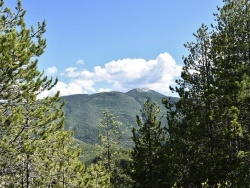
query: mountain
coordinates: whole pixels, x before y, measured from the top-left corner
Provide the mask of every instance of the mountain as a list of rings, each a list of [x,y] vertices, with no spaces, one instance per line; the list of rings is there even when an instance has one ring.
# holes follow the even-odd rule
[[[126,93],[116,92],[109,92],[97,93],[89,95],[85,94],[81,94],[61,97],[66,103],[64,107],[66,122],[66,128],[74,131],[75,138],[88,144],[94,144],[98,142],[99,128],[100,123],[103,117],[103,112],[107,109],[115,116],[118,121],[122,123],[123,141],[123,146],[127,147],[131,146],[132,127],[136,126],[136,115],[140,115],[140,111],[142,108],[144,103],[147,99],[152,102],[154,102],[162,108],[163,114],[166,114],[166,110],[162,104],[162,99],[167,97],[159,93],[152,90],[146,89],[134,89]],[[172,100],[177,100],[177,98],[168,98]],[[166,119],[164,117],[162,121],[166,123]]]

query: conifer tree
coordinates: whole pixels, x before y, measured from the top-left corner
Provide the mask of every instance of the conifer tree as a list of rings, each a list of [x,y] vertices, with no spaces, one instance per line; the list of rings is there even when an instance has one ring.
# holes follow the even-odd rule
[[[86,182],[85,187],[96,188],[109,188],[112,186],[110,182],[110,173],[108,173],[105,167],[102,163],[99,162],[95,164],[91,164],[86,170],[85,181]]]
[[[207,173],[206,169],[210,169],[212,164],[208,161],[212,158],[213,144],[215,143],[216,131],[213,129],[211,117],[213,113],[214,99],[213,90],[214,92],[213,79],[213,75],[214,67],[210,57],[211,45],[207,26],[203,25],[194,35],[196,38],[196,43],[187,43],[185,46],[190,50],[190,55],[184,59],[184,64],[182,74],[182,79],[178,80],[177,83],[179,87],[171,88],[174,91],[178,92],[180,99],[177,103],[172,104],[168,100],[164,102],[169,111],[167,115],[168,121],[168,131],[169,135],[168,142],[168,151],[170,156],[169,161],[171,167],[170,170],[173,173],[170,176],[173,181],[172,183],[178,182],[184,186],[194,186],[200,182],[206,181],[207,177]],[[202,168],[200,164],[204,164]]]
[[[250,166],[249,160],[248,160],[250,148],[249,129],[249,100],[242,100],[242,94],[248,91],[246,85],[250,71],[249,65],[250,61],[249,52],[250,54],[250,30],[249,26],[250,20],[250,0],[225,0],[223,6],[216,15],[216,19],[218,20],[218,24],[215,28],[217,32],[214,34],[212,39],[213,47],[212,52],[215,66],[217,67],[216,72],[216,78],[218,81],[216,87],[221,88],[216,91],[218,98],[218,108],[222,110],[218,112],[216,118],[218,121],[216,125],[220,127],[224,132],[225,137],[223,145],[224,145],[224,155],[223,157],[227,166],[225,166],[227,179],[231,182],[232,186],[240,186],[242,187],[249,184]]]
[[[55,168],[57,172],[64,172],[63,176],[71,177],[71,182],[78,181],[82,181],[80,177],[75,175],[80,171],[73,168],[78,159],[77,158],[76,150],[70,148],[66,143],[70,140],[72,136],[71,131],[64,131],[64,115],[62,109],[63,103],[59,102],[59,92],[54,96],[38,100],[37,97],[42,91],[51,89],[56,83],[44,76],[37,68],[38,58],[43,52],[46,45],[46,41],[42,36],[45,31],[45,22],[39,23],[37,29],[27,27],[24,20],[25,12],[19,0],[17,4],[16,12],[13,12],[8,8],[4,6],[4,1],[2,0],[0,2],[0,139],[0,182],[5,187],[48,187],[53,184],[58,187],[65,187],[65,185],[53,180],[58,180],[62,178],[61,173],[55,174]],[[63,148],[67,148],[68,159],[61,158],[65,153]],[[71,170],[66,172],[66,168]]]
[[[100,137],[100,145],[97,145],[98,155],[101,159],[101,163],[105,166],[107,173],[110,174],[110,182],[111,183],[108,183],[114,187],[121,187],[120,183],[121,180],[122,170],[119,163],[120,145],[121,138],[120,123],[115,119],[114,115],[109,112],[109,110],[105,110],[103,113],[103,117],[102,121],[100,125],[101,130]]]
[[[166,135],[165,128],[161,124],[161,119],[160,108],[155,105],[155,103],[151,104],[147,101],[146,101],[142,110],[141,111],[141,117],[137,115],[137,121],[138,129],[133,128],[133,136],[132,138],[135,144],[131,152],[131,172],[132,179],[134,182],[134,187],[148,187],[152,188],[159,187],[165,187],[167,179],[166,178],[166,167],[164,162],[165,158],[164,156],[165,150],[165,143]]]
[[[249,114],[249,102],[246,96],[248,86],[247,82],[249,73],[249,18],[249,0],[238,1],[232,0],[225,0],[224,5],[216,16],[218,24],[211,33],[207,33],[207,27],[202,26],[195,36],[197,42],[186,45],[190,51],[190,55],[184,59],[184,65],[182,73],[182,79],[177,81],[177,87],[171,89],[179,94],[180,100],[176,103],[165,102],[167,109],[168,107],[169,139],[167,144],[172,154],[168,159],[170,161],[170,176],[174,177],[172,184],[187,187],[194,187],[201,186],[201,182],[206,182],[210,186],[218,186],[218,184],[231,184],[232,187],[249,185],[249,150],[249,119],[247,114]]]

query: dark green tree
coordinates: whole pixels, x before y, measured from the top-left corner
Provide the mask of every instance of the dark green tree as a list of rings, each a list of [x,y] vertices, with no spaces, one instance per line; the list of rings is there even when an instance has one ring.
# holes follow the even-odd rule
[[[162,125],[161,122],[162,115],[159,107],[157,107],[155,103],[151,104],[147,101],[146,101],[142,110],[141,111],[141,116],[136,116],[137,120],[138,128],[133,128],[133,136],[134,146],[131,152],[131,176],[134,183],[134,187],[151,187],[149,188],[158,187],[165,187],[167,179],[166,178],[166,167],[164,161],[165,145],[166,135],[165,126]]]
[[[178,102],[172,103],[166,100],[164,102],[168,110],[167,118],[168,120],[168,131],[169,135],[167,144],[169,155],[169,161],[171,172],[170,177],[172,184],[177,183],[182,186],[194,186],[204,181],[208,178],[207,169],[210,169],[212,164],[208,161],[213,159],[212,152],[216,137],[216,132],[213,128],[212,124],[213,106],[216,105],[213,93],[214,91],[214,82],[213,75],[214,67],[210,57],[211,45],[211,40],[209,35],[207,26],[203,25],[194,35],[196,39],[196,42],[186,44],[185,47],[189,49],[190,55],[184,59],[184,64],[182,74],[182,79],[177,80],[178,87],[171,89],[179,94],[180,98]]]
[[[249,102],[246,94],[248,86],[247,82],[249,73],[249,27],[249,1],[245,0],[239,1],[229,0],[225,0],[224,5],[216,16],[217,26],[213,27],[211,33],[207,33],[208,27],[202,26],[195,35],[196,39],[196,43],[190,43],[185,46],[190,50],[190,55],[184,59],[184,65],[182,73],[182,79],[177,81],[177,87],[171,89],[179,94],[180,100],[176,103],[165,102],[168,109],[169,137],[167,145],[172,154],[167,155],[170,162],[170,175],[173,184],[186,187],[199,187],[204,181],[210,186],[217,186],[224,183],[230,184],[234,187],[238,186],[243,187],[249,184],[249,119],[247,114],[249,113]]]
[[[219,88],[216,92],[218,106],[219,110],[215,117],[217,120],[216,126],[223,130],[224,135],[224,155],[222,155],[226,164],[225,169],[226,178],[231,182],[232,186],[239,186],[243,187],[249,184],[250,166],[249,159],[250,143],[249,134],[250,130],[249,113],[249,101],[242,98],[242,94],[248,92],[246,82],[250,72],[250,59],[249,55],[250,51],[250,30],[249,26],[250,22],[250,1],[246,0],[225,0],[224,5],[216,16],[218,23],[219,24],[215,27],[216,31],[212,38],[212,42],[213,48],[211,52],[216,69],[216,87]]]

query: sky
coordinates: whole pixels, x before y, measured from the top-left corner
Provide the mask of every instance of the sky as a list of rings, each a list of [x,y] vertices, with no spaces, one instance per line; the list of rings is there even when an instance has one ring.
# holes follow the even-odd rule
[[[46,20],[46,32],[44,35],[47,41],[47,47],[43,55],[39,57],[38,68],[47,76],[59,79],[58,83],[52,90],[44,92],[40,97],[48,95],[52,95],[59,90],[61,95],[83,94],[90,94],[100,92],[117,91],[126,92],[135,88],[147,88],[152,89],[165,95],[175,95],[170,92],[169,87],[174,85],[176,79],[180,77],[181,71],[183,64],[182,57],[188,55],[188,51],[184,48],[183,44],[194,41],[195,39],[192,34],[198,30],[202,23],[209,25],[214,22],[213,12],[217,12],[217,5],[222,6],[222,0],[104,0],[38,0],[34,1],[26,0],[22,0],[23,8],[27,11],[25,19],[28,26],[35,25],[40,21]],[[13,8],[16,4],[16,0],[5,0],[6,5]]]

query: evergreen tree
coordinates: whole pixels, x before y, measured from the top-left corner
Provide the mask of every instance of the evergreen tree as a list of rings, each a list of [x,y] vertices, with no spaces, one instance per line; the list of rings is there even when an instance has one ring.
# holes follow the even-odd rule
[[[110,183],[110,173],[107,172],[105,166],[104,167],[102,163],[95,163],[97,164],[92,164],[87,168],[85,177],[86,181],[85,187],[94,188],[108,188],[112,186]]]
[[[103,113],[103,117],[102,121],[100,125],[101,130],[100,137],[100,145],[97,145],[98,155],[100,158],[102,163],[105,167],[108,174],[110,174],[110,185],[113,185],[113,187],[121,187],[121,180],[122,170],[120,167],[119,161],[119,156],[121,151],[120,144],[121,138],[120,123],[115,119],[114,115],[109,112],[109,110],[105,110]]]
[[[155,105],[155,103],[151,104],[147,101],[146,101],[142,110],[141,111],[141,117],[139,116],[135,117],[137,118],[138,129],[133,128],[133,136],[132,138],[135,144],[131,152],[132,163],[131,168],[131,175],[134,182],[134,187],[148,187],[152,188],[157,187],[165,187],[167,179],[166,178],[166,167],[164,161],[165,142],[166,136],[165,128],[161,124],[161,119],[160,108]]]
[[[249,185],[250,165],[249,160],[250,142],[249,135],[250,131],[249,122],[249,100],[242,100],[242,93],[246,93],[248,91],[246,85],[247,78],[250,72],[249,63],[250,65],[250,59],[249,55],[250,51],[250,40],[249,36],[250,32],[249,26],[250,20],[250,0],[244,0],[235,1],[231,0],[225,0],[224,5],[216,16],[218,24],[215,28],[217,32],[214,34],[212,39],[213,47],[212,51],[214,63],[217,68],[216,71],[216,80],[218,80],[216,87],[219,88],[216,92],[218,99],[218,108],[222,110],[219,110],[216,117],[217,121],[216,126],[220,126],[225,136],[224,143],[224,155],[223,157],[227,165],[225,174],[228,180],[231,182],[232,186],[241,186]]]
[[[37,97],[42,91],[51,89],[56,83],[44,76],[37,69],[38,58],[43,52],[46,45],[46,41],[42,36],[45,31],[45,22],[39,23],[37,29],[31,28],[27,28],[24,19],[25,11],[22,7],[19,0],[16,8],[17,12],[13,12],[8,8],[4,6],[4,1],[2,0],[0,2],[0,99],[0,165],[0,182],[5,187],[48,187],[52,185],[59,187],[64,187],[67,185],[58,181],[64,177],[70,177],[70,182],[77,182],[74,186],[78,185],[82,177],[75,175],[81,171],[73,167],[77,163],[77,150],[70,148],[66,143],[72,139],[72,132],[64,130],[64,115],[62,110],[63,104],[59,102],[59,92],[54,96],[38,100]],[[65,154],[68,155],[67,159],[61,157]]]
[[[189,186],[194,186],[203,182],[208,178],[208,171],[213,165],[210,161],[213,157],[212,153],[216,138],[216,132],[213,128],[212,124],[213,106],[216,105],[213,93],[214,89],[213,76],[214,67],[210,57],[211,45],[207,26],[203,25],[194,35],[196,38],[196,43],[187,43],[185,46],[190,50],[190,55],[184,59],[184,64],[182,74],[182,79],[178,80],[177,83],[179,87],[171,88],[174,91],[178,92],[180,99],[177,103],[173,104],[168,101],[164,101],[169,111],[167,115],[168,121],[168,131],[169,135],[168,142],[169,161],[171,168],[171,172],[170,176],[172,180],[172,184],[177,182],[184,187]]]
[[[218,24],[211,33],[207,32],[208,28],[203,26],[197,31],[195,43],[190,43],[186,45],[190,51],[190,55],[184,59],[184,65],[182,73],[182,79],[177,81],[177,87],[171,89],[179,94],[180,100],[176,103],[165,102],[168,109],[169,137],[167,144],[169,148],[168,160],[170,161],[170,177],[173,177],[173,184],[186,187],[199,187],[204,181],[210,186],[218,186],[219,183],[229,184],[234,187],[238,186],[243,187],[249,184],[249,150],[249,119],[247,114],[249,114],[249,105],[246,94],[248,86],[247,82],[249,73],[249,27],[249,1],[245,0],[239,1],[229,0],[225,0],[224,5],[216,16]]]

